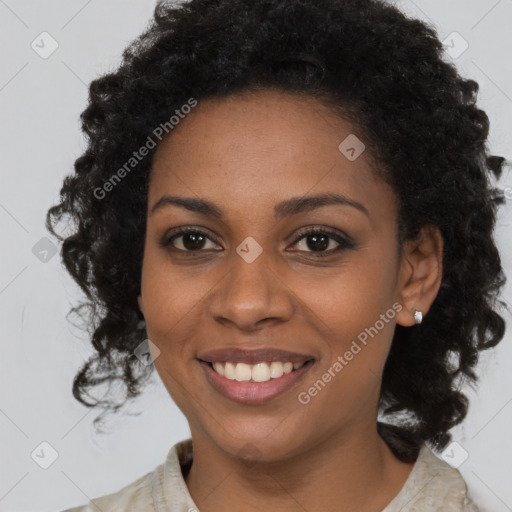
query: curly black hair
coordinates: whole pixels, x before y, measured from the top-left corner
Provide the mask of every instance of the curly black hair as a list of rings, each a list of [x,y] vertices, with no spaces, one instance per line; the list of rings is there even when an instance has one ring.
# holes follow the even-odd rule
[[[501,176],[505,159],[488,153],[489,118],[476,105],[478,83],[460,76],[454,64],[445,59],[443,45],[430,25],[409,17],[382,0],[193,0],[176,5],[159,2],[145,31],[124,50],[121,65],[90,83],[88,105],[80,116],[88,148],[74,163],[75,174],[65,176],[58,203],[47,211],[46,228],[62,242],[62,262],[88,298],[71,311],[87,318],[95,353],[78,372],[73,383],[73,394],[82,404],[117,409],[136,396],[155,366],[142,364],[133,352],[148,335],[138,303],[145,232],[148,184],[154,149],[126,170],[126,165],[160,125],[170,132],[168,119],[192,98],[200,99],[268,89],[314,97],[357,126],[382,178],[393,187],[398,199],[398,243],[416,236],[424,225],[438,226],[443,239],[443,275],[440,290],[422,324],[410,327],[397,325],[381,383],[380,412],[398,421],[415,444],[426,442],[441,450],[452,439],[449,430],[467,416],[468,399],[460,390],[463,380],[475,385],[479,351],[495,346],[504,336],[505,322],[498,309],[507,305],[497,297],[506,280],[493,236],[498,205],[504,203],[504,193],[491,182]],[[91,388],[116,381],[126,387],[122,403],[89,396]],[[55,228],[65,218],[74,223],[74,234],[59,236]],[[113,181],[114,173],[124,167],[121,180]]]

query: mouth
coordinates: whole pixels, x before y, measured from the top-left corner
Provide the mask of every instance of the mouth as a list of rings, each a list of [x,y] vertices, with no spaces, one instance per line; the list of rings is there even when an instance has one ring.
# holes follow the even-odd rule
[[[282,361],[261,361],[251,364],[234,360],[229,361],[207,361],[198,357],[198,361],[204,372],[206,379],[213,388],[224,397],[237,403],[249,405],[263,404],[277,397],[297,385],[304,375],[316,363],[314,358],[293,362],[288,360]]]
[[[226,362],[214,361],[216,362],[203,361],[201,362],[208,364],[212,370],[221,376],[227,379],[239,382],[267,382],[273,379],[278,379],[285,375],[296,371],[308,363],[315,361],[312,359],[306,361],[293,363],[289,361],[284,362],[278,361],[267,362],[263,361],[252,365],[241,362]]]

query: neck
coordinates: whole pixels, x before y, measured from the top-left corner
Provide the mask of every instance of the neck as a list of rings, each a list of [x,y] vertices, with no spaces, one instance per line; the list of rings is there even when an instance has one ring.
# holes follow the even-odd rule
[[[185,480],[192,498],[202,512],[218,512],[231,509],[252,512],[260,511],[263,503],[265,509],[287,512],[309,510],[338,511],[342,509],[346,512],[382,510],[399,492],[411,471],[414,463],[405,463],[398,460],[378,433],[374,424],[371,429],[339,433],[301,453],[282,461],[243,461],[226,454],[205,437],[193,432],[194,461]]]

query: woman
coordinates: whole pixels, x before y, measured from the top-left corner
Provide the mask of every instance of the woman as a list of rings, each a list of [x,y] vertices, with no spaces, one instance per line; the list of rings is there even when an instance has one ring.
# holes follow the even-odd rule
[[[63,263],[88,296],[96,355],[78,372],[73,385],[74,396],[88,406],[105,404],[84,399],[88,390],[102,382],[123,379],[129,400],[137,395],[153,367],[190,424],[191,438],[172,446],[163,464],[117,492],[68,511],[108,510],[293,511],[477,511],[459,471],[433,454],[451,443],[450,429],[464,419],[469,401],[459,390],[465,380],[474,381],[479,351],[495,346],[503,337],[505,324],[498,311],[498,294],[505,281],[493,234],[497,206],[504,201],[490,181],[501,174],[504,159],[487,153],[488,117],[475,105],[478,83],[461,78],[453,65],[443,61],[443,47],[432,29],[379,0],[193,0],[176,7],[158,4],[153,25],[126,50],[119,69],[91,82],[89,105],[81,116],[89,145],[62,187],[61,202],[48,212],[47,226],[53,234],[63,216],[75,221],[76,233],[63,239]]]

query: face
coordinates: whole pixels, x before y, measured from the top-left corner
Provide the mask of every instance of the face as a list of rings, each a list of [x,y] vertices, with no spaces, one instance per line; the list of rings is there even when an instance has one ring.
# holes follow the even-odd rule
[[[403,282],[397,246],[397,203],[392,189],[373,174],[368,150],[351,160],[337,146],[352,133],[364,142],[364,134],[312,98],[268,92],[201,101],[157,148],[150,181],[140,306],[145,318],[149,339],[160,352],[153,351],[156,369],[170,394],[189,421],[192,437],[200,437],[234,456],[253,444],[262,460],[277,460],[298,454],[342,432],[374,428],[382,373],[396,323],[397,304]],[[289,356],[269,351],[258,355],[267,366],[257,365],[247,379],[244,355],[218,355],[234,364],[240,382],[217,374],[206,361],[210,351],[234,348],[249,352],[264,348],[289,351]],[[309,362],[301,368],[277,377],[287,367],[270,362]],[[329,194],[346,199],[335,202],[295,201]],[[186,207],[166,197],[195,200]],[[274,376],[264,383],[252,379],[266,379],[273,367]],[[213,210],[203,207],[206,200]]]

